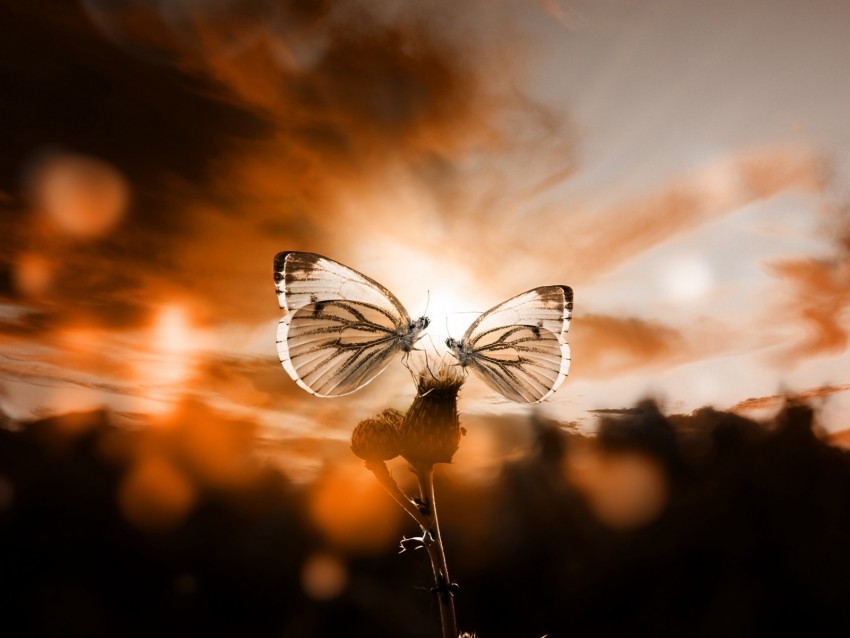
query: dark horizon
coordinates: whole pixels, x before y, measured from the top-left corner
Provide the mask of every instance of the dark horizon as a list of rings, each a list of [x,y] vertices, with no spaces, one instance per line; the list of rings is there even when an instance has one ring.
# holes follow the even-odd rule
[[[812,429],[818,415],[805,405],[790,403],[771,424],[759,424],[736,415],[705,409],[693,415],[664,417],[650,401],[616,417],[605,417],[594,440],[538,421],[534,448],[524,457],[504,465],[492,483],[467,483],[440,466],[437,477],[444,537],[457,582],[459,626],[484,638],[528,636],[701,635],[772,636],[789,631],[809,636],[837,635],[850,629],[844,602],[850,565],[850,453],[819,440]],[[427,637],[439,632],[424,554],[396,551],[402,534],[413,535],[414,523],[392,516],[387,530],[368,501],[359,502],[366,520],[351,518],[340,536],[318,510],[334,470],[328,466],[312,484],[296,485],[256,455],[241,456],[243,477],[209,473],[215,463],[198,455],[179,428],[157,436],[114,426],[104,411],[34,422],[14,431],[0,430],[0,556],[4,565],[0,583],[5,610],[1,624],[9,635],[74,636],[237,634],[241,636],[318,636]],[[604,456],[608,478],[630,467],[627,484],[601,481],[594,488],[568,468],[577,463],[587,469],[587,444]],[[637,466],[661,480],[644,482],[644,489],[662,489],[660,502],[639,489],[624,501],[617,493],[646,479]],[[349,481],[333,507],[351,511],[344,503],[363,493]],[[179,476],[193,495],[181,501]],[[155,473],[147,463],[158,456],[165,464]]]

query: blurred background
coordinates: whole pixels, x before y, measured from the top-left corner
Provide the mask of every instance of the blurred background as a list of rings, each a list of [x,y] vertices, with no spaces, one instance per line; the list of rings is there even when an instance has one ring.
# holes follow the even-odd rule
[[[437,490],[441,521],[452,577],[460,586],[456,599],[459,626],[483,636],[710,636],[841,635],[850,630],[845,604],[850,567],[850,455],[818,437],[816,419],[810,408],[791,404],[767,424],[706,408],[691,415],[664,418],[654,403],[648,402],[602,417],[595,437],[568,432],[554,422],[535,419],[524,423],[532,438],[529,448],[486,481],[469,481],[457,463],[437,466]],[[398,554],[400,538],[420,533],[364,467],[348,463],[328,465],[310,483],[294,483],[278,470],[247,454],[253,435],[244,423],[209,418],[201,429],[182,417],[164,427],[132,431],[114,424],[106,412],[94,412],[30,422],[18,431],[0,430],[0,592],[4,635],[85,636],[216,635],[308,637],[320,636],[431,637],[441,634],[428,556],[420,550]],[[409,489],[412,476],[403,466],[394,466],[395,476]]]
[[[273,346],[279,311],[271,271],[275,252],[294,249],[324,253],[382,282],[414,315],[429,314],[434,341],[461,335],[477,313],[538,284],[568,284],[575,290],[571,375],[553,398],[534,412],[500,399],[473,377],[463,387],[460,407],[467,434],[453,464],[441,469],[445,532],[461,589],[461,626],[487,636],[641,633],[767,635],[791,626],[808,635],[844,625],[837,605],[843,590],[848,426],[850,267],[846,58],[850,51],[850,7],[832,1],[472,0],[420,4],[394,0],[44,0],[28,4],[0,0],[0,520],[4,614],[17,635],[110,635],[226,631],[246,635],[434,635],[436,614],[422,557],[394,556],[400,535],[415,532],[348,448],[356,422],[389,407],[407,409],[414,390],[404,366],[394,365],[361,392],[336,400],[318,400],[299,389],[281,368]],[[785,406],[790,395],[816,409]]]

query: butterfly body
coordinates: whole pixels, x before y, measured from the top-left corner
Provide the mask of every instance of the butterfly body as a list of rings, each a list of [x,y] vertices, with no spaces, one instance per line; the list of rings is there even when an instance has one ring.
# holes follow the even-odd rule
[[[446,345],[462,367],[466,367],[470,362],[470,354],[471,354],[463,340],[458,340],[450,337],[446,339]]]
[[[421,337],[430,324],[430,318],[423,316],[416,320],[408,322],[407,326],[401,326],[398,332],[398,336],[400,340],[401,349],[405,352],[409,352],[415,349],[415,344]]]

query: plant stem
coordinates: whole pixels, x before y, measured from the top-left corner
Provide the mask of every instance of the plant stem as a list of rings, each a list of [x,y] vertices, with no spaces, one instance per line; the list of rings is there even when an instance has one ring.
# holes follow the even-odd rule
[[[426,510],[425,515],[430,521],[431,526],[429,530],[433,540],[427,547],[434,574],[435,588],[439,603],[443,638],[458,638],[454,602],[454,586],[450,578],[438,520],[433,478],[433,464],[415,466],[413,468],[419,482],[420,496]]]
[[[443,638],[458,638],[454,604],[453,587],[449,574],[438,521],[433,478],[433,464],[417,464],[411,466],[418,479],[420,492],[420,503],[416,503],[408,497],[393,478],[384,462],[370,462],[365,465],[373,472],[377,479],[399,505],[417,522],[423,533],[423,544],[427,551],[431,563],[434,576],[434,586],[433,591],[438,597]]]
[[[379,482],[402,508],[417,522],[424,533],[427,532],[431,524],[429,520],[421,513],[416,504],[403,491],[392,477],[386,465],[383,461],[367,461],[366,468],[373,472]]]

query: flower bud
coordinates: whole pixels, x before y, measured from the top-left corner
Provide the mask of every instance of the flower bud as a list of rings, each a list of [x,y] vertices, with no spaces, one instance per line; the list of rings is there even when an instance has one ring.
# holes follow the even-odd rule
[[[386,409],[378,415],[361,421],[355,428],[352,434],[351,448],[355,455],[367,461],[382,461],[389,460],[398,456],[401,450],[399,427],[404,416],[400,411],[392,409]]]
[[[435,375],[429,370],[422,371],[417,381],[418,394],[404,418],[400,428],[402,450],[401,455],[413,465],[432,465],[439,462],[449,463],[459,446],[461,431],[457,409],[457,395],[465,377],[461,368],[453,366],[440,367]]]

